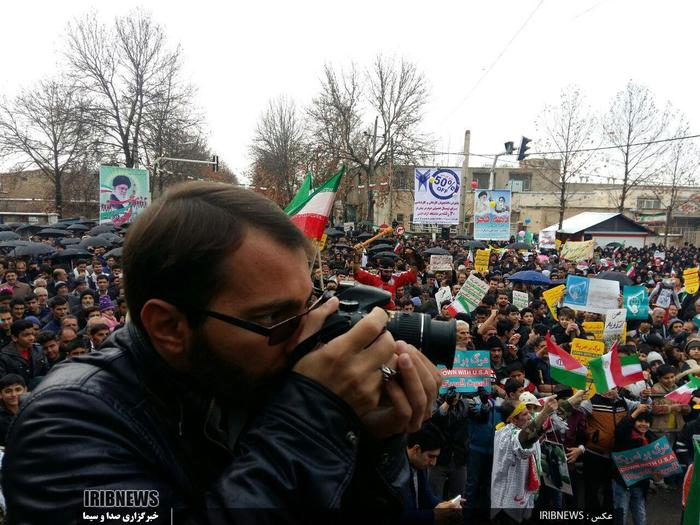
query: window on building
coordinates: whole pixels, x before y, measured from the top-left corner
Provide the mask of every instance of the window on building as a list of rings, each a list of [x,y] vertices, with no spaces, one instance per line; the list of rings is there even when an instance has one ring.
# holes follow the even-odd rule
[[[651,197],[641,197],[637,199],[637,209],[662,209],[661,201],[659,199]]]
[[[522,182],[522,191],[530,191],[531,185],[532,173],[512,172],[509,175],[509,180],[515,182]],[[513,186],[520,186],[518,184]]]
[[[477,189],[489,189],[490,176],[489,172],[474,172],[473,175],[472,180],[477,182]]]
[[[397,222],[402,223],[403,223],[404,219],[404,214],[400,213],[396,215],[396,218]]]
[[[410,214],[410,222],[413,223],[414,219],[414,214]]]
[[[400,190],[404,190],[408,189],[407,179],[406,172],[402,170],[397,170],[394,174],[394,189]]]

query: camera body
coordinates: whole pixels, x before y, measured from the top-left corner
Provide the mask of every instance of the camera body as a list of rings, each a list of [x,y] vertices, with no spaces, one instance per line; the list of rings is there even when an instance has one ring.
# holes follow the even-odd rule
[[[418,348],[435,364],[441,364],[449,368],[453,366],[456,343],[456,324],[455,320],[445,321],[432,320],[428,314],[388,311],[390,319],[387,323],[387,329],[396,340],[401,340]],[[375,307],[385,307],[392,298],[390,293],[382,289],[353,282],[341,282],[335,294],[340,302],[338,311],[326,319],[314,342],[327,342],[341,335],[349,330]]]

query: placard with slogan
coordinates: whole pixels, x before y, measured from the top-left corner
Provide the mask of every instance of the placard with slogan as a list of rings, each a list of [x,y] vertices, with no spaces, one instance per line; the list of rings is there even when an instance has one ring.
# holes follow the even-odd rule
[[[651,477],[655,474],[665,477],[680,473],[682,469],[675,454],[672,449],[667,437],[665,436],[645,446],[618,452],[612,452],[611,456],[617,467],[623,480],[628,487],[644,479]]]
[[[453,315],[463,312],[470,313],[477,307],[484,297],[489,289],[489,285],[475,276],[471,273],[450,306],[449,309]]]
[[[600,321],[585,321],[582,323],[582,327],[585,333],[593,338],[593,340],[599,341],[603,341],[604,322]]]
[[[591,341],[579,338],[573,338],[571,345],[571,350],[570,354],[578,361],[582,364],[587,367],[590,360],[602,356],[605,352],[605,346],[603,342],[597,341]],[[588,370],[587,379],[592,382],[592,376],[590,370]]]
[[[587,311],[596,313],[605,314],[608,310],[618,308],[619,286],[619,282],[600,279],[591,279],[572,275],[568,275],[566,282],[566,293],[563,304],[575,310]]]
[[[698,275],[698,268],[690,268],[683,271],[683,276],[685,288],[685,291],[690,294],[695,294],[698,290],[700,286],[700,281]]]
[[[431,271],[448,271],[453,269],[453,257],[450,255],[430,255],[430,267]]]
[[[528,306],[529,302],[528,293],[515,290],[512,293],[513,305],[521,310]]]
[[[626,316],[627,310],[623,308],[609,310],[606,314],[603,336],[603,341],[608,349],[617,340],[619,339],[623,345],[626,333]]]
[[[581,242],[569,241],[562,246],[560,255],[563,260],[564,259],[575,262],[580,262],[593,258],[594,246],[595,244],[593,240],[587,241],[579,241]]]
[[[416,168],[414,174],[414,210],[413,223],[422,224],[459,224],[460,186],[462,169],[456,168],[429,168]]]
[[[649,310],[648,293],[646,287],[641,285],[629,286],[627,285],[623,287],[623,300],[627,313],[627,317],[630,319],[647,319],[649,316]]]
[[[480,249],[476,251],[476,256],[474,266],[474,268],[477,272],[484,273],[488,272],[489,263],[490,255],[490,249]]]
[[[558,302],[565,287],[565,285],[559,285],[543,292],[542,296],[549,309],[552,316],[554,320],[558,320],[556,306]]]
[[[483,240],[510,240],[511,190],[482,190],[476,189],[474,193],[474,239]]]
[[[483,387],[486,391],[491,391],[491,377],[492,371],[490,367],[490,353],[486,350],[477,350],[475,351],[456,351],[453,367],[450,371],[443,365],[438,365],[443,381],[440,390],[440,394],[445,394],[449,386],[454,386],[458,392],[476,392],[479,387]]]

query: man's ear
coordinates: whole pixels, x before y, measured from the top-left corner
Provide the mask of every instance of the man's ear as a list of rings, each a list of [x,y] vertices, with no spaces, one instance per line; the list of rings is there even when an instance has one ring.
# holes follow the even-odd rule
[[[158,299],[151,299],[145,303],[140,312],[141,321],[147,334],[154,347],[165,361],[178,370],[186,372],[188,365],[187,350],[191,345],[193,337],[193,332],[185,315],[177,308],[168,302]]]

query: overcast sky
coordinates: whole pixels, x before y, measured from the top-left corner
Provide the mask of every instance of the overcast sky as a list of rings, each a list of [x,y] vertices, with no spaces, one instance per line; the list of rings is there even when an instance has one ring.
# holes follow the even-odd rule
[[[669,100],[689,118],[692,133],[700,133],[700,110],[697,66],[699,3],[691,1],[601,0],[429,1],[354,0],[350,2],[282,1],[229,2],[156,0],[108,2],[80,0],[44,0],[28,2],[3,2],[3,26],[0,32],[0,94],[11,96],[20,88],[55,73],[67,21],[93,8],[107,19],[142,5],[165,27],[170,40],[184,46],[186,75],[199,87],[198,102],[206,113],[210,146],[239,174],[250,164],[247,152],[257,120],[269,99],[285,93],[304,105],[317,93],[323,64],[369,63],[377,53],[404,56],[414,61],[429,79],[431,93],[423,129],[439,139],[439,151],[461,151],[465,128],[472,131],[471,152],[500,153],[504,141],[535,134],[534,121],[545,103],[556,103],[562,87],[577,83],[595,109],[603,109],[630,78],[651,88],[660,103]],[[461,157],[435,159],[442,164],[461,163]],[[472,164],[485,162],[475,157]]]

